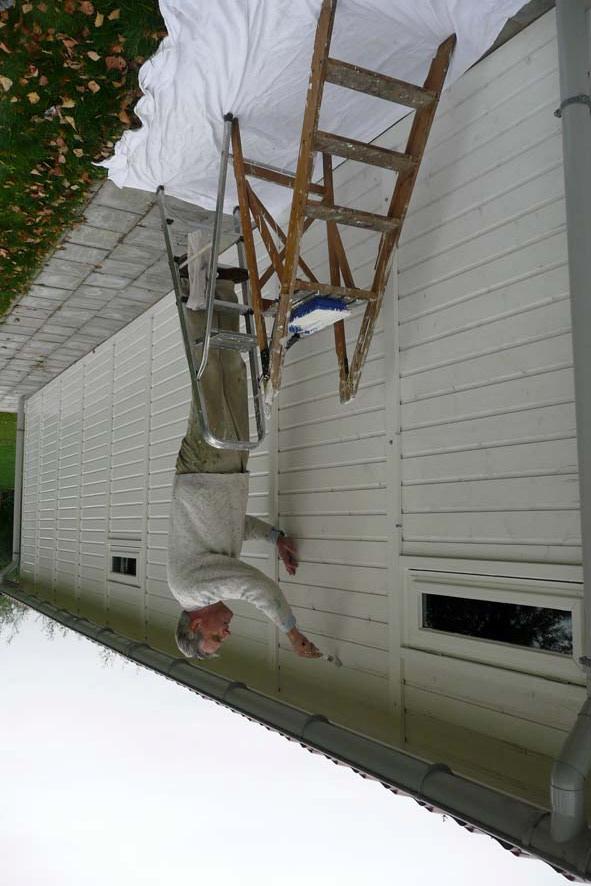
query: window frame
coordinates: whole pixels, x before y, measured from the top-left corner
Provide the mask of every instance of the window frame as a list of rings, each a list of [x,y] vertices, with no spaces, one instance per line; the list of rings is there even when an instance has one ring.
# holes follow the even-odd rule
[[[439,571],[406,569],[402,632],[404,645],[421,650],[533,674],[580,683],[584,678],[577,661],[583,653],[582,586],[578,583],[484,575],[443,572]],[[572,615],[573,654],[567,655],[423,627],[423,594],[439,594],[443,596],[494,601],[564,610]]]

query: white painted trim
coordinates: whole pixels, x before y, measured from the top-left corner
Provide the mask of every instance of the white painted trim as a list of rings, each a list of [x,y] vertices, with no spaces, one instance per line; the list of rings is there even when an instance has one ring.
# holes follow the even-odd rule
[[[572,682],[581,682],[582,675],[577,662],[581,654],[583,637],[582,606],[582,586],[568,583],[533,580],[517,580],[513,578],[411,570],[406,570],[404,582],[404,621],[403,638],[406,646],[493,665],[500,667]],[[422,628],[422,615],[421,596],[427,589],[429,593],[471,599],[489,599],[494,601],[561,609],[571,613],[573,630],[573,655],[567,656],[536,650]]]

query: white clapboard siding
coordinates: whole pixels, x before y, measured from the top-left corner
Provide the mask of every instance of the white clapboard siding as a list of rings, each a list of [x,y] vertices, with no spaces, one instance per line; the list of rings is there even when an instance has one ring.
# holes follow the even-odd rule
[[[21,575],[28,586],[34,586],[38,567],[39,502],[40,486],[39,480],[40,456],[40,448],[42,436],[42,398],[38,395],[26,403],[25,445],[23,455],[22,527],[21,534]]]
[[[280,568],[280,582],[302,630],[324,650],[337,651],[345,666],[339,671],[329,666],[321,672],[330,692],[322,692],[324,711],[351,725],[356,716],[366,716],[365,706],[372,711],[378,733],[392,735],[392,714],[388,715],[388,725],[378,726],[378,714],[388,704],[390,659],[388,584],[389,545],[394,529],[388,522],[388,484],[386,450],[386,390],[393,380],[386,377],[384,348],[391,347],[392,332],[385,332],[380,318],[356,399],[341,405],[338,398],[338,374],[333,332],[330,328],[295,346],[288,352],[277,412],[277,483],[278,517],[281,527],[298,539],[300,565],[294,578]],[[345,163],[334,170],[336,202],[374,212],[383,212],[386,179],[381,170],[355,163]],[[374,233],[340,227],[356,285],[370,287],[379,238]],[[311,703],[314,698],[313,678],[280,636],[280,688],[283,696],[301,704],[303,685]],[[325,225],[316,222],[304,236],[302,256],[320,280],[329,280]],[[354,349],[364,308],[357,308],[345,327],[349,354]]]
[[[399,252],[399,341],[403,504],[402,552],[416,555],[580,563],[580,530],[571,342],[560,125],[552,113],[559,100],[554,16],[549,13],[463,78],[443,98],[405,226]]]

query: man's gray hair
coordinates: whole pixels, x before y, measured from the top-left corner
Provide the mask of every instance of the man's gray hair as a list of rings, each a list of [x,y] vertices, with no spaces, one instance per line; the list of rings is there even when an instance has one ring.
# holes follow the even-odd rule
[[[183,655],[189,658],[195,658],[200,660],[219,657],[214,653],[209,654],[204,652],[199,648],[204,638],[200,631],[191,629],[190,616],[187,611],[183,611],[180,615],[175,634],[176,644]]]

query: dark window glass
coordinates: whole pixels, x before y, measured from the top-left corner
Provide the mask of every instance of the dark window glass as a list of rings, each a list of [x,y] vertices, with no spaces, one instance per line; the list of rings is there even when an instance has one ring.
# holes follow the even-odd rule
[[[422,594],[423,627],[438,631],[454,633],[482,639],[538,649],[566,655],[572,655],[572,613],[563,610],[500,602],[430,594]]]
[[[112,572],[124,575],[136,576],[136,558],[132,557],[114,556],[112,559]]]

